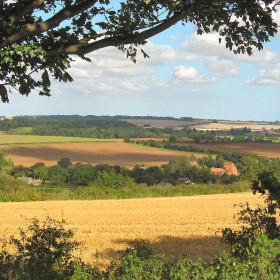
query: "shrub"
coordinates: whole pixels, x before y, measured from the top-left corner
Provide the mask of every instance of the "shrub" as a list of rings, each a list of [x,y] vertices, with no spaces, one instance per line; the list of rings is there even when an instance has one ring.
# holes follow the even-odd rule
[[[79,243],[72,240],[74,233],[72,230],[67,230],[64,228],[65,222],[64,220],[60,221],[47,217],[41,226],[38,219],[34,218],[30,220],[32,222],[28,227],[27,231],[20,229],[20,237],[10,236],[10,239],[2,241],[2,249],[0,253],[0,279],[31,279],[35,280],[44,279],[44,280],[63,279],[72,273],[73,269],[73,251],[77,249]],[[15,248],[15,253],[10,253],[7,249],[7,245],[11,245]]]
[[[280,238],[280,227],[277,220],[277,215],[279,214],[280,204],[280,181],[274,176],[272,172],[263,172],[258,175],[258,179],[253,182],[253,190],[254,194],[259,193],[266,195],[265,203],[267,204],[263,207],[259,206],[253,210],[248,203],[241,205],[241,209],[238,215],[238,222],[243,224],[240,230],[235,231],[229,228],[223,229],[223,240],[231,245],[240,244],[239,248],[235,252],[236,256],[243,257],[248,253],[248,249],[254,241],[254,237],[256,233],[261,234],[266,234],[267,238],[274,239]]]

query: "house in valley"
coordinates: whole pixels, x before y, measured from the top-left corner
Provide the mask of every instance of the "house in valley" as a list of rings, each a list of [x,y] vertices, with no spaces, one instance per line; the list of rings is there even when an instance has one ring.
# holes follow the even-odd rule
[[[221,168],[215,168],[213,167],[210,172],[215,174],[219,176],[221,176],[226,172],[225,169]]]
[[[241,174],[238,171],[236,166],[234,165],[224,165],[224,168],[215,168],[213,167],[210,172],[219,176],[220,178],[223,174],[227,173],[229,175],[239,176]]]
[[[239,176],[240,174],[238,171],[236,166],[234,165],[224,165],[224,168],[228,174],[229,175]]]
[[[42,182],[43,181],[39,178],[40,179],[37,179],[30,177],[18,177],[18,179],[27,183],[27,184],[31,184],[35,186],[40,186]]]

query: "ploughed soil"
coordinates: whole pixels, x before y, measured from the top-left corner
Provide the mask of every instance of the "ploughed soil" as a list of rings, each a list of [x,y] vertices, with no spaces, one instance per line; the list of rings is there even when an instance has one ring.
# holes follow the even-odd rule
[[[161,128],[166,127],[180,127],[186,125],[198,125],[202,123],[206,123],[210,121],[204,120],[185,121],[179,120],[165,120],[145,119],[120,119],[121,121],[125,121],[129,123],[131,123],[137,126],[141,126],[148,125],[151,127]]]
[[[70,158],[72,162],[90,163],[94,165],[107,163],[111,165],[116,165],[129,167],[133,167],[137,164],[145,164],[145,166],[159,166],[172,160],[174,160],[183,155],[192,155],[193,153],[166,150],[139,146],[121,142],[103,142],[99,143],[78,143],[56,144],[29,145],[11,146],[6,146],[5,148],[8,154],[7,158],[10,158],[17,165],[31,166],[38,162],[43,162],[47,165],[54,165],[62,158]],[[196,155],[196,157],[202,157],[203,155]]]
[[[206,151],[209,150],[225,152],[239,152],[244,153],[246,152],[259,155],[259,156],[274,157],[280,157],[280,144],[272,143],[239,143],[237,144],[205,144],[192,144],[192,146],[203,149]],[[191,144],[187,143],[181,144],[177,144],[180,145],[189,146]]]

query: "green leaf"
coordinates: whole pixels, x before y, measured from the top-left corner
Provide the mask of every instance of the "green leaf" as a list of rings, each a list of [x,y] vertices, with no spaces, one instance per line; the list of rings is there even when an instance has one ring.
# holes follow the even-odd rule
[[[8,104],[9,100],[6,87],[4,85],[0,85],[0,94],[2,102],[5,103],[7,102]]]
[[[73,78],[66,72],[65,71],[64,76],[67,80],[67,81],[72,82],[73,80]]]
[[[90,62],[91,62],[91,59],[87,57],[83,56],[82,59],[87,61]]]
[[[51,83],[50,82],[49,76],[47,70],[45,70],[42,75],[41,78],[42,78],[43,86],[46,87],[50,87]]]
[[[25,65],[25,62],[21,61],[19,62],[18,63],[18,67],[19,65],[22,69]]]

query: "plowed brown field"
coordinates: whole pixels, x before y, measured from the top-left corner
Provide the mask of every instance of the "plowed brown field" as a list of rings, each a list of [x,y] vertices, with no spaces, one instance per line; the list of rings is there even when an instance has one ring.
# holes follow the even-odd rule
[[[225,227],[238,228],[233,216],[236,211],[235,204],[249,202],[253,205],[261,202],[260,198],[249,193],[236,194],[205,195],[188,197],[135,199],[119,200],[79,201],[60,201],[9,203],[0,203],[0,238],[5,234],[13,234],[18,231],[19,226],[26,227],[29,223],[24,218],[38,217],[41,221],[48,215],[53,218],[59,219],[64,218],[69,223],[68,228],[76,228],[76,239],[84,242],[82,250],[85,262],[97,263],[103,266],[108,265],[111,260],[120,255],[119,251],[124,249],[137,239],[146,241],[156,253],[167,253],[173,261],[183,256],[202,257],[209,261],[218,251],[227,247],[220,242],[221,229]]]
[[[204,151],[211,150],[225,152],[239,152],[244,153],[246,152],[256,154],[260,156],[273,157],[280,157],[280,144],[260,143],[242,143],[238,144],[220,144],[214,145],[208,144],[210,145],[204,144],[195,144],[192,146],[199,148],[206,150]],[[190,144],[186,143],[188,144],[178,144],[181,145],[189,146]]]
[[[103,164],[107,163],[111,165],[118,165],[122,166],[133,167],[137,164],[144,164],[147,166],[161,165],[177,158],[183,155],[191,155],[192,153],[165,150],[139,146],[121,142],[111,142],[105,143],[79,143],[61,144],[39,145],[5,146],[8,153],[8,158],[12,159],[16,165],[20,165],[30,166],[38,162],[43,162],[47,165],[52,165],[56,164],[58,160],[65,157],[70,158],[73,162],[77,162],[97,164]],[[196,155],[196,157],[200,157],[203,155]]]
[[[204,120],[185,121],[177,120],[163,120],[145,119],[121,119],[121,121],[125,121],[133,124],[137,126],[143,126],[146,124],[151,125],[149,126],[158,128],[169,127],[180,127],[186,125],[198,125],[202,123],[206,123],[210,121]]]

